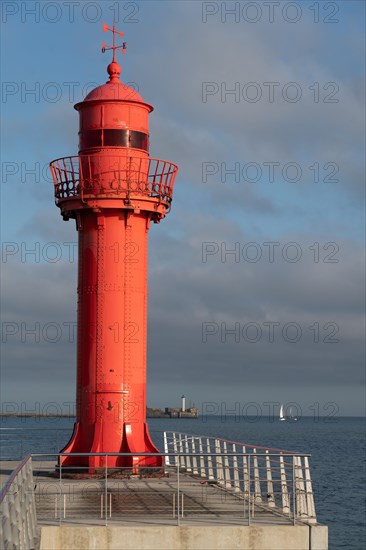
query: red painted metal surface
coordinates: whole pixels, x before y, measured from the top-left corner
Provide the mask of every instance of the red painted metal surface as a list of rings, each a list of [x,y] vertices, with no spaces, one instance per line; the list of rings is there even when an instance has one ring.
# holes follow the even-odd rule
[[[146,421],[146,369],[148,234],[151,221],[158,223],[164,218],[170,207],[177,166],[167,161],[149,158],[149,146],[148,114],[153,110],[136,91],[119,81],[120,68],[113,53],[113,61],[108,67],[109,81],[91,92],[83,101],[75,106],[80,116],[80,135],[79,156],[56,159],[50,165],[55,187],[55,199],[64,219],[75,219],[78,232],[78,325],[77,348],[77,406],[74,433],[62,452],[68,453],[109,452],[158,452],[148,433]],[[136,470],[143,465],[161,466],[160,457],[108,457],[108,466],[130,466]],[[76,457],[66,456],[62,458],[62,466],[104,467],[104,457]]]

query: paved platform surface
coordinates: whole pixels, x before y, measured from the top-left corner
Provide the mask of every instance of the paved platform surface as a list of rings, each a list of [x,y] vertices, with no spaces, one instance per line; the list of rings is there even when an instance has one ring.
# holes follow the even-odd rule
[[[105,477],[77,479],[64,478],[60,481],[54,462],[44,462],[33,463],[37,515],[39,523],[45,525],[73,524],[98,525],[112,524],[125,525],[149,525],[153,524],[176,525],[178,521],[178,512],[180,522],[196,525],[211,523],[218,525],[248,525],[248,500],[242,498],[202,479],[185,473],[179,474],[179,507],[178,503],[178,475],[172,471],[163,477],[143,478],[136,476],[116,478],[113,470],[107,477],[107,490]],[[283,517],[262,503],[254,505],[254,518],[252,503],[250,523],[261,525],[292,525],[292,518]]]
[[[179,477],[179,510],[177,501],[178,489],[178,478],[175,471],[160,477],[116,476],[114,472],[107,476],[107,493],[105,477],[65,478],[60,481],[55,462],[33,462],[35,496],[38,520],[38,539],[34,548],[44,550],[78,550],[102,547],[106,550],[202,550],[226,550],[230,548],[257,550],[309,550],[327,550],[327,527],[319,525],[307,525],[299,521],[294,527],[291,519],[280,515],[263,504],[254,504],[254,513],[248,525],[248,502],[222,488],[203,482],[201,478],[183,472]],[[2,485],[19,463],[15,461],[0,462],[0,478]]]

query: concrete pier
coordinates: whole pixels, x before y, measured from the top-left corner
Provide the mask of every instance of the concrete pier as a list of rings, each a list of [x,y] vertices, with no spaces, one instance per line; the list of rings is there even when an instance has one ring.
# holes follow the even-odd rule
[[[180,475],[179,485],[181,498],[178,506],[176,494],[177,476],[172,472],[168,477],[140,479],[137,475],[127,479],[108,479],[108,493],[104,492],[104,478],[86,480],[62,479],[62,498],[60,498],[59,479],[50,477],[54,470],[54,463],[34,463],[35,494],[38,522],[41,527],[40,550],[102,549],[107,550],[226,550],[230,549],[271,550],[327,550],[327,527],[318,524],[310,525],[298,522],[294,526],[291,518],[286,518],[260,505],[255,505],[248,525],[248,503],[223,489],[207,483],[202,483],[196,478],[187,474]]]
[[[323,526],[307,526],[301,525],[295,526],[273,525],[260,526],[256,525],[249,526],[231,525],[194,525],[190,524],[178,526],[154,525],[148,526],[110,526],[106,527],[66,526],[57,527],[53,526],[42,527],[40,550],[100,549],[107,550],[230,550],[236,549],[259,550],[327,550],[327,528]]]
[[[28,508],[21,508],[28,497],[20,489],[21,485],[7,486],[10,501],[5,501],[6,526],[8,534],[4,536],[4,549],[26,548],[39,550],[166,550],[328,550],[328,528],[317,523],[314,517],[301,517],[297,508],[301,503],[302,493],[296,496],[297,507],[284,514],[280,496],[290,498],[290,493],[276,493],[277,489],[270,484],[271,493],[267,494],[268,478],[264,478],[264,491],[243,493],[240,479],[233,478],[231,484],[225,472],[231,464],[225,464],[227,454],[217,460],[216,469],[209,468],[208,472],[216,471],[214,478],[198,476],[198,462],[192,462],[189,471],[171,464],[178,457],[171,457],[164,469],[137,473],[117,468],[111,468],[95,475],[88,474],[88,469],[73,476],[65,470],[56,470],[56,461],[34,456],[26,479],[28,495],[31,490],[36,516],[37,533],[30,546],[14,545],[11,536],[21,538],[25,528],[19,522],[27,513]],[[1,480],[3,485],[13,470],[19,471],[19,463],[11,461],[1,463]],[[249,479],[253,479],[253,488],[263,476],[253,478],[255,470],[248,470]],[[14,524],[11,510],[24,510]],[[219,483],[217,476],[222,469],[226,481]],[[8,528],[18,525],[18,535]]]

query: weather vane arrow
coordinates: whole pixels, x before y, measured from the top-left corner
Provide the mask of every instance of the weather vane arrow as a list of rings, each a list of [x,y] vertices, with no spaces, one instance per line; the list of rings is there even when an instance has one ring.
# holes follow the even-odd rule
[[[105,22],[103,25],[103,32],[108,32],[108,31],[112,32],[113,36],[113,45],[111,46],[107,46],[105,42],[102,45],[102,52],[104,53],[109,50],[113,50],[113,60],[111,61],[115,62],[115,53],[117,50],[121,50],[122,54],[126,54],[126,49],[127,43],[123,41],[122,45],[117,46],[116,43],[116,37],[117,35],[123,38],[124,34],[122,31],[118,31],[117,32],[115,23],[113,24],[113,28],[109,28],[107,24]]]

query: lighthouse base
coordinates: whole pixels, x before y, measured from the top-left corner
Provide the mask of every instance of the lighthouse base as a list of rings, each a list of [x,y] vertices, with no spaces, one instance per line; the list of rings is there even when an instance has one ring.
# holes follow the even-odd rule
[[[121,442],[118,447],[115,441],[106,442],[103,437],[102,423],[96,423],[87,429],[79,422],[75,422],[73,434],[69,442],[60,452],[58,463],[59,467],[77,470],[82,474],[87,469],[89,473],[95,473],[98,469],[115,468],[120,468],[135,474],[146,468],[159,468],[163,466],[163,456],[153,456],[160,452],[153,443],[150,437],[147,424],[139,425],[124,423]],[[151,453],[151,456],[140,456],[145,453]],[[93,431],[93,439],[90,438],[90,431]],[[124,456],[117,453],[126,453]]]

